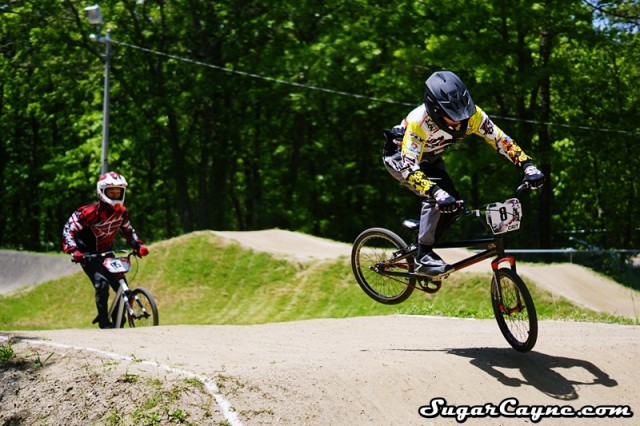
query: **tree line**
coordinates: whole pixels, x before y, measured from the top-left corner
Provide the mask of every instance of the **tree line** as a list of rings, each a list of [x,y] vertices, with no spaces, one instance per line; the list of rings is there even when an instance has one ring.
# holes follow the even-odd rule
[[[109,129],[109,168],[123,174],[129,181],[126,203],[137,231],[148,243],[200,229],[249,230],[279,227],[350,242],[361,230],[376,225],[398,230],[403,218],[418,216],[420,201],[386,174],[381,162],[382,130],[397,124],[422,98],[424,81],[434,70],[451,69],[466,82],[476,103],[529,153],[549,179],[541,192],[524,196],[525,227],[514,239],[523,247],[566,247],[570,235],[601,247],[636,248],[640,245],[639,196],[640,145],[639,24],[640,8],[637,2],[482,0],[444,2],[364,0],[197,1],[193,0],[106,0],[100,3],[105,23],[101,28],[91,27],[84,14],[86,3],[73,0],[7,1],[0,6],[0,247],[32,250],[58,250],[62,225],[77,206],[95,201],[95,185],[100,173],[105,44],[93,42],[89,34],[111,32],[112,43]],[[464,198],[476,205],[509,198],[523,174],[478,138],[470,137],[445,154],[448,167]],[[461,224],[453,233],[474,233],[477,225]]]

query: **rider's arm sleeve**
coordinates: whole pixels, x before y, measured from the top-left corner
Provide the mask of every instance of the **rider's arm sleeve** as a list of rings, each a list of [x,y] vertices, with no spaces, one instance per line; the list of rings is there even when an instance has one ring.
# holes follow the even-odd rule
[[[125,237],[127,241],[133,249],[137,249],[144,243],[138,236],[129,219],[128,211],[126,211],[124,215],[123,220],[121,227],[121,231]]]
[[[436,184],[425,175],[420,169],[420,163],[427,137],[424,131],[418,123],[407,123],[407,127],[404,136],[402,144],[402,175],[408,185],[418,193],[424,196],[429,196]]]
[[[470,119],[470,124],[471,132],[480,136],[503,156],[516,165],[521,167],[525,162],[533,160],[518,145],[513,139],[507,135],[497,126],[493,122],[481,108],[476,105],[476,113]]]
[[[420,170],[413,172],[409,173],[406,179],[407,183],[418,192],[422,195],[426,197],[431,195],[436,187],[436,183],[429,179],[428,179],[426,175]]]
[[[62,248],[65,253],[71,253],[77,249],[76,234],[83,229],[81,214],[79,211],[75,211],[70,217],[65,225],[64,225],[62,233]]]

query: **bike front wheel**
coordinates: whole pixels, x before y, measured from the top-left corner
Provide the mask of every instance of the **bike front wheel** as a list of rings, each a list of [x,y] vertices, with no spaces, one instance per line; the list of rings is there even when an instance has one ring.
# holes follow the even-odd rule
[[[512,269],[502,268],[495,271],[491,286],[491,295],[494,314],[503,335],[513,348],[521,352],[530,351],[536,343],[538,332],[537,316],[533,300],[523,280]]]
[[[352,269],[357,282],[365,293],[374,300],[380,303],[391,305],[400,303],[406,300],[413,292],[415,283],[415,278],[388,275],[387,272],[414,272],[414,256],[401,254],[407,247],[403,239],[393,232],[383,228],[372,228],[362,232],[356,239],[353,245],[351,256]]]
[[[150,292],[144,288],[139,287],[132,290],[129,295],[129,305],[134,314],[130,314],[128,310],[125,310],[124,314],[127,320],[128,325],[132,328],[136,327],[159,326],[159,319],[157,306],[155,301]]]

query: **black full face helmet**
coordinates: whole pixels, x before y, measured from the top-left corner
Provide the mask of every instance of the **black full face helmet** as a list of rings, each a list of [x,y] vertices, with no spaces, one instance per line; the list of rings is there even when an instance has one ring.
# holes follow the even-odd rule
[[[424,101],[427,112],[437,125],[448,133],[455,137],[459,137],[464,136],[467,126],[468,120],[476,111],[475,105],[467,88],[457,75],[450,71],[437,71],[428,78],[425,83],[425,90]],[[449,126],[444,120],[444,116],[454,121],[460,121],[461,125],[453,127]]]

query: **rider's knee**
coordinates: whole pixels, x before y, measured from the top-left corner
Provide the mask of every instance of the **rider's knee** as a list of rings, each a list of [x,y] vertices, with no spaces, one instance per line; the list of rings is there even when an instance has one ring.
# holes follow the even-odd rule
[[[94,274],[93,284],[96,292],[108,292],[109,284],[108,280],[102,274],[98,273]]]

